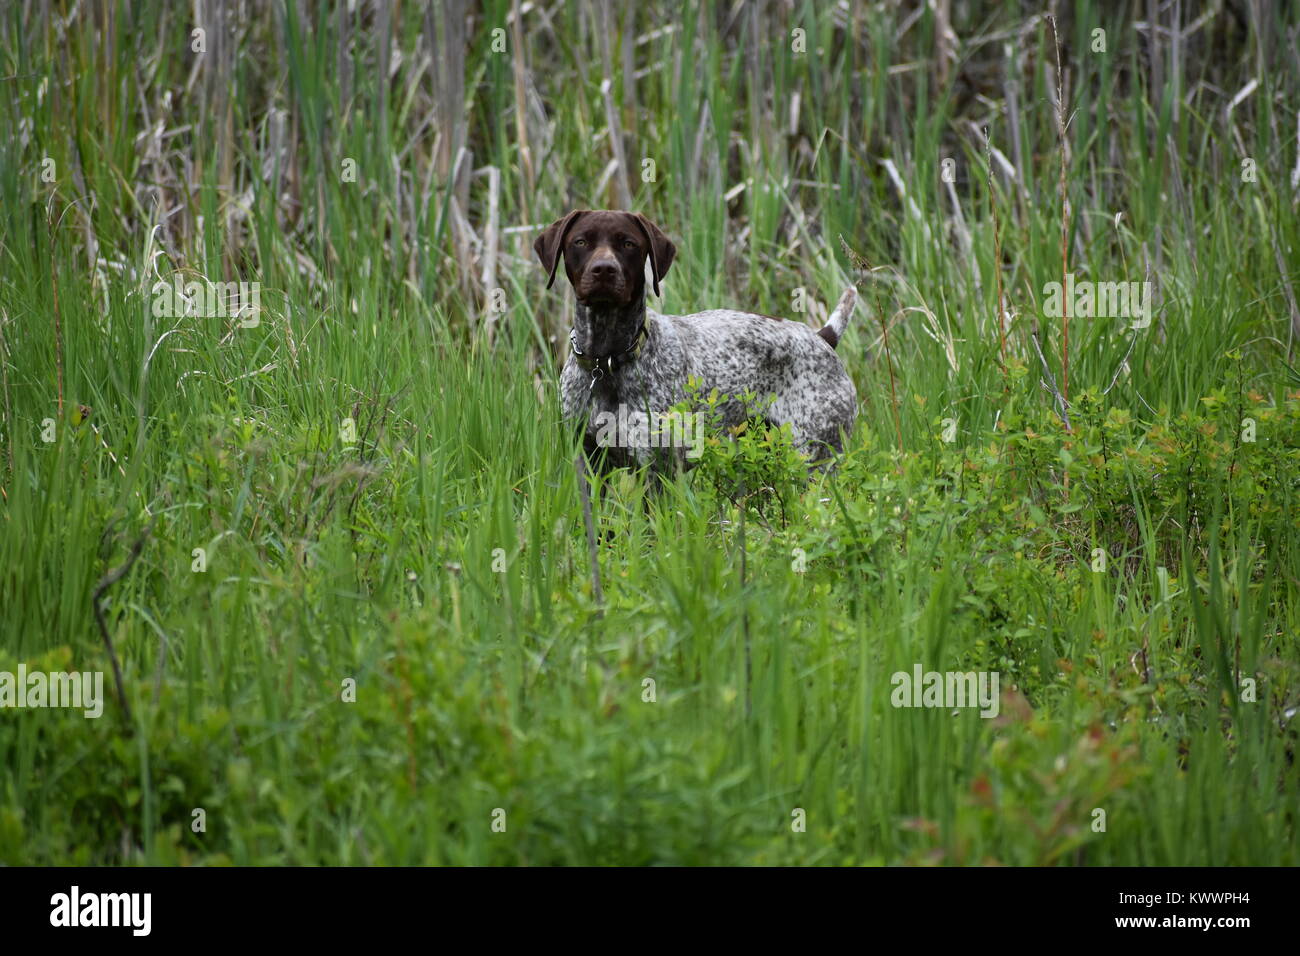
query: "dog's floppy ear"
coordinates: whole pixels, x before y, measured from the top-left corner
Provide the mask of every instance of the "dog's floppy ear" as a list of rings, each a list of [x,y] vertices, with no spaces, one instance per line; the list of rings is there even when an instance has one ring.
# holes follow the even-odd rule
[[[557,269],[563,258],[562,252],[564,241],[575,222],[587,210],[574,210],[548,227],[535,241],[533,247],[548,275],[547,290],[552,287]]]
[[[656,296],[660,295],[659,282],[668,272],[676,253],[676,247],[656,225],[640,213],[630,215],[645,236],[649,245],[652,270],[654,279],[653,290]]]

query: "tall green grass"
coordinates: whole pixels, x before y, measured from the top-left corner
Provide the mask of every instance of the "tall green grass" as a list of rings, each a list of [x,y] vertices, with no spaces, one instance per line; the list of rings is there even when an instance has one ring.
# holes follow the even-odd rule
[[[659,307],[670,313],[728,306],[816,321],[849,281],[864,297],[840,351],[862,399],[857,431],[837,472],[746,499],[729,495],[725,454],[651,492],[643,475],[614,473],[594,489],[603,605],[593,599],[571,437],[554,393],[567,325],[566,293],[546,292],[529,246],[538,229],[571,208],[619,203],[603,90],[600,3],[546,4],[513,23],[516,4],[447,2],[322,10],[272,2],[216,15],[195,55],[188,10],[168,4],[13,5],[0,31],[0,451],[0,669],[104,671],[106,714],[8,709],[0,722],[0,861],[9,863],[874,864],[1296,864],[1300,600],[1300,397],[1294,372],[1296,84],[1287,7],[1212,15],[1179,45],[1137,27],[1146,5],[1078,3],[1058,10],[1069,128],[1057,134],[1055,30],[1030,7],[991,4],[946,34],[930,6],[641,4],[609,10],[612,98],[628,162],[623,188],[680,246]],[[1062,328],[1042,311],[1043,283],[1061,279],[1061,157],[1067,162],[1068,265],[1079,279],[1154,281],[1158,315],[1137,334],[1121,319],[1070,319],[1070,431],[1054,412],[1030,335],[1037,324],[1051,377],[1064,379]],[[998,671],[1005,693],[999,717],[891,706],[891,674],[924,669]],[[260,324],[152,315],[152,283],[170,275],[262,283]],[[137,559],[104,596],[132,714],[125,719],[91,603],[97,586],[153,524]],[[1009,308],[1007,364],[1000,355],[997,270]],[[762,438],[741,436],[746,455],[776,454]]]

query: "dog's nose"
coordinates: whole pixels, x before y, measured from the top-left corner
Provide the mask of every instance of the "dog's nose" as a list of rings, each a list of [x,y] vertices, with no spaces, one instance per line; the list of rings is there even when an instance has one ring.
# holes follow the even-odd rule
[[[589,266],[592,277],[596,279],[606,280],[615,279],[618,274],[618,268],[617,263],[611,260],[599,260],[594,262]]]

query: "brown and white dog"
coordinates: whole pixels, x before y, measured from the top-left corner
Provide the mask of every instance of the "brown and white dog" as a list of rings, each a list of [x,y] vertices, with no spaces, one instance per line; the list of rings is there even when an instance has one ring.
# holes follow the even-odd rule
[[[562,411],[567,419],[585,423],[584,444],[590,455],[602,446],[613,465],[639,465],[654,461],[662,444],[653,424],[687,396],[687,381],[696,379],[703,397],[715,389],[722,397],[723,425],[734,426],[753,413],[775,425],[790,423],[797,449],[815,462],[841,450],[843,439],[852,432],[857,410],[856,391],[835,350],[848,322],[857,293],[848,287],[824,327],[815,331],[803,323],[735,310],[713,310],[682,316],[661,315],[646,308],[646,264],[648,259],[655,295],[674,259],[677,248],[657,226],[641,214],[606,210],[575,210],[551,225],[535,241],[534,248],[553,285],[561,261],[577,298],[569,355],[560,377]],[[771,402],[758,409],[747,408],[739,397],[750,393]]]

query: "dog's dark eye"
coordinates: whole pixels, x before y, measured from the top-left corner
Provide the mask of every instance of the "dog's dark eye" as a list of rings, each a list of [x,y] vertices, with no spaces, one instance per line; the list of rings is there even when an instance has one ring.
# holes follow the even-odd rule
[[[580,247],[586,245],[586,239],[579,238],[574,240],[574,245]]]
[[[636,243],[631,240],[625,240],[623,244],[624,248],[629,249],[633,249],[636,247]]]

